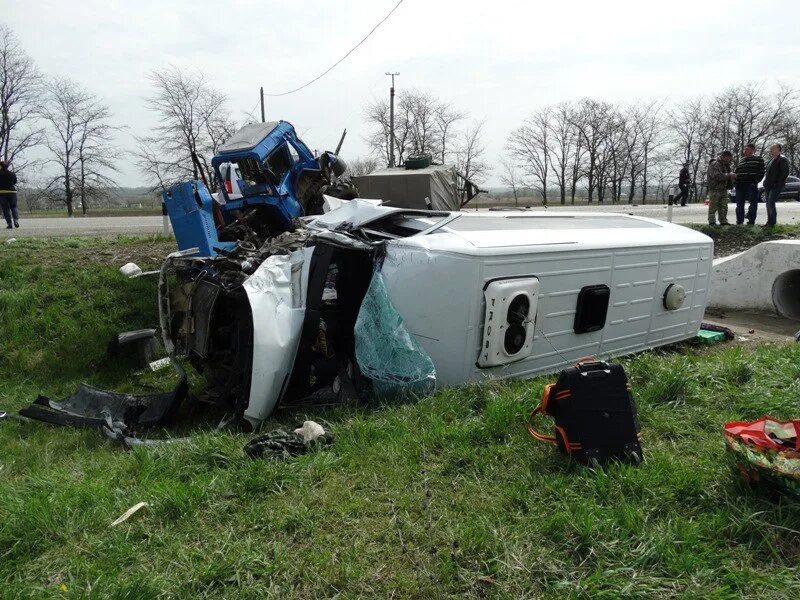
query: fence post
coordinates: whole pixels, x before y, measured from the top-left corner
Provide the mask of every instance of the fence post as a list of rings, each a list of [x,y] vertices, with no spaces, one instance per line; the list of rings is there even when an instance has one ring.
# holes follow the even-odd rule
[[[668,222],[672,223],[672,216],[673,210],[674,196],[673,194],[669,194],[668,199],[668,211],[667,218]]]

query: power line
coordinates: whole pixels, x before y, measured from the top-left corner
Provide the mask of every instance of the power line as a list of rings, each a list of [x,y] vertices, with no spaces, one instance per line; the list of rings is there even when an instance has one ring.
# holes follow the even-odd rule
[[[361,45],[394,13],[404,0],[399,0],[395,6],[387,13],[385,17],[374,26],[365,37],[361,40],[343,56],[326,70],[316,77],[304,84],[294,89],[280,93],[265,93],[265,96],[272,97],[278,97],[288,95],[304,89],[317,81],[326,75],[347,58]]]
[[[258,109],[260,103],[260,99],[249,113],[247,113],[250,118],[250,119],[254,119],[255,117],[253,113]]]

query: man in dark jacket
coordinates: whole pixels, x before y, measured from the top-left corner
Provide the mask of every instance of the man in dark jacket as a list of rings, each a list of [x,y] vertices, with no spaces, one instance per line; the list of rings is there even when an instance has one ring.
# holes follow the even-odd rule
[[[16,188],[17,178],[15,173],[8,168],[8,164],[4,161],[0,161],[0,207],[7,224],[7,229],[12,229],[12,219],[14,227],[19,227],[19,219],[17,207],[17,201]]]
[[[750,142],[743,150],[743,157],[735,169],[736,177],[735,191],[736,205],[736,223],[740,225],[744,223],[745,215],[744,207],[747,201],[749,204],[747,214],[748,224],[753,225],[756,219],[758,204],[758,184],[765,174],[765,164],[762,157],[755,155],[756,146]]]
[[[679,174],[679,180],[678,184],[680,192],[676,202],[680,201],[680,206],[686,206],[689,192],[689,187],[691,180],[691,176],[689,170],[690,163],[685,162]]]
[[[784,187],[789,174],[790,168],[788,159],[781,155],[782,147],[779,143],[770,147],[769,152],[771,159],[766,168],[766,172],[764,180],[764,192],[767,211],[767,220],[766,227],[774,227],[777,222],[777,217],[776,202]]]

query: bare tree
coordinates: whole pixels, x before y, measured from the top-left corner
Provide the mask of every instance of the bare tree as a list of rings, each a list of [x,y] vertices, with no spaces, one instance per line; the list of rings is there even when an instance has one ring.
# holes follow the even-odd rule
[[[485,148],[481,140],[484,121],[473,122],[473,126],[461,135],[456,151],[456,168],[466,179],[478,184],[482,183],[490,171],[489,166],[483,159]],[[468,191],[464,188],[457,191],[463,205],[466,200]]]
[[[96,200],[107,196],[111,188],[115,187],[116,183],[109,174],[118,172],[114,161],[117,156],[117,151],[112,144],[114,131],[119,129],[107,123],[112,116],[108,107],[94,101],[84,111],[80,118],[77,147],[79,172],[77,183],[77,190],[81,203],[82,214],[87,214],[89,199]]]
[[[384,100],[376,100],[365,107],[363,115],[365,120],[372,125],[372,130],[364,140],[375,156],[379,157],[381,161],[388,165],[390,164],[391,145],[390,128],[390,109],[388,101]]]
[[[440,103],[435,109],[434,118],[441,149],[440,160],[441,164],[447,163],[448,147],[448,142],[453,132],[453,127],[457,122],[466,118],[466,114],[456,109],[449,103],[444,104]]]
[[[348,160],[348,172],[351,177],[363,176],[371,173],[377,169],[378,163],[377,159],[373,158],[357,158],[352,160]]]
[[[410,132],[410,139],[413,154],[429,154],[436,157],[442,152],[441,139],[438,132],[437,115],[440,105],[439,101],[430,94],[416,90],[409,92],[405,91],[400,93],[400,105],[408,105],[408,112],[410,116],[409,128]]]
[[[500,158],[500,164],[501,168],[500,179],[502,183],[511,189],[514,199],[515,206],[518,206],[518,200],[520,189],[522,182],[516,165],[513,159],[505,156]]]
[[[732,86],[712,99],[712,112],[716,117],[708,124],[714,138],[714,150],[729,149],[734,150],[734,157],[738,162],[739,151],[748,143],[753,143],[764,153],[778,127],[782,116],[790,111],[797,98],[796,91],[782,84],[775,93],[769,94],[765,93],[763,84],[750,84]]]
[[[662,117],[663,105],[663,101],[653,101],[645,106],[642,113],[642,118],[638,121],[637,126],[640,131],[641,165],[641,170],[642,204],[646,204],[646,200],[648,185],[648,171],[651,159],[658,150],[663,142],[663,121]]]
[[[703,182],[701,167],[706,155],[707,135],[706,129],[707,117],[707,112],[702,98],[697,98],[680,104],[668,113],[669,129],[673,139],[674,154],[678,156],[681,163],[689,162],[692,181],[692,185],[690,189],[690,198],[701,198],[701,189]]]
[[[642,172],[644,160],[644,154],[642,146],[640,142],[643,129],[642,122],[647,118],[646,113],[646,107],[640,104],[629,108],[626,113],[627,123],[626,134],[623,142],[627,156],[626,168],[627,172],[622,175],[627,178],[628,184],[628,203],[632,205],[636,192],[636,185]]]
[[[585,173],[587,184],[588,203],[592,202],[594,194],[598,187],[599,175],[603,175],[603,154],[605,150],[604,146],[608,132],[608,123],[616,108],[609,103],[598,101],[589,98],[585,98],[580,101],[576,110],[572,115],[572,123],[577,131],[586,155]]]
[[[800,108],[794,106],[783,115],[777,128],[776,137],[782,141],[784,155],[790,160],[790,171],[796,175],[800,174]]]
[[[50,164],[56,166],[56,173],[45,186],[48,198],[65,203],[68,216],[73,216],[73,207],[76,194],[83,201],[90,197],[96,197],[114,183],[107,173],[117,171],[113,163],[114,151],[110,143],[113,129],[107,122],[111,115],[109,109],[100,103],[97,98],[77,83],[65,78],[56,78],[47,85],[46,102],[41,114],[48,126],[47,137],[47,146],[51,154]]]
[[[227,97],[209,84],[201,73],[185,74],[173,66],[165,70],[152,72],[150,78],[155,88],[155,94],[147,100],[147,106],[158,115],[158,124],[154,129],[152,135],[137,139],[138,148],[135,154],[138,166],[162,188],[189,177],[196,179],[204,177],[213,188],[214,180],[208,170],[208,161],[206,157],[214,154],[219,146],[227,140],[236,128],[230,113],[226,107]],[[199,158],[200,166],[192,159],[193,154]]]
[[[0,158],[9,163],[13,163],[17,172],[22,172],[29,163],[22,160],[25,152],[43,141],[43,132],[37,122],[39,110],[41,106],[42,79],[32,60],[22,48],[13,32],[6,25],[0,25]]]
[[[524,121],[522,125],[510,134],[506,145],[506,149],[523,173],[526,180],[526,184],[539,192],[542,198],[543,205],[547,206],[547,197],[548,177],[550,165],[550,149],[548,145],[549,139],[551,110],[548,106],[536,111]]]
[[[579,162],[576,128],[571,124],[573,107],[569,103],[563,102],[554,107],[548,127],[551,140],[550,150],[548,156],[559,189],[560,201],[562,205],[566,204],[567,187],[572,173],[571,164]],[[575,191],[574,187],[577,183],[577,175],[572,188],[572,198],[573,204]]]

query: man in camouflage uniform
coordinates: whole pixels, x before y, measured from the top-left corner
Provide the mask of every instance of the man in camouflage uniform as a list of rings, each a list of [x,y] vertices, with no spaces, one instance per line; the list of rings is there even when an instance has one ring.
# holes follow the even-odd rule
[[[709,165],[707,173],[709,196],[709,205],[708,220],[710,225],[716,225],[716,219],[718,213],[719,225],[728,225],[727,217],[728,201],[728,191],[732,186],[736,176],[731,170],[730,165],[734,156],[730,151],[726,150],[720,154],[718,158],[712,161]]]

